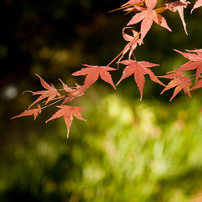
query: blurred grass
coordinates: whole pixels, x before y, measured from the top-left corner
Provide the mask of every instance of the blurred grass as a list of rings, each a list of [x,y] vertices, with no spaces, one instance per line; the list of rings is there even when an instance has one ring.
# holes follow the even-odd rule
[[[14,199],[34,201],[148,201],[161,201],[178,202],[189,201],[202,191],[202,163],[201,159],[202,149],[202,116],[198,112],[201,103],[199,99],[194,98],[190,101],[180,97],[171,103],[165,103],[155,100],[146,100],[140,103],[137,99],[133,100],[119,94],[108,93],[97,100],[98,93],[92,89],[89,93],[90,99],[85,98],[78,103],[87,109],[82,115],[87,119],[86,123],[74,119],[70,134],[70,138],[66,141],[66,128],[62,119],[50,124],[50,130],[42,133],[38,130],[36,135],[27,134],[29,138],[25,144],[15,145],[10,153],[4,153],[8,156],[1,161],[0,184],[1,201],[13,201]]]

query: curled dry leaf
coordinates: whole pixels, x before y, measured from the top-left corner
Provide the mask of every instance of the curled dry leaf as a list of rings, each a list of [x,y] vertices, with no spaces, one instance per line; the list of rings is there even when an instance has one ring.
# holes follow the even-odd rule
[[[124,48],[121,54],[121,56],[118,61],[117,63],[119,63],[123,57],[128,51],[129,53],[129,58],[130,60],[131,56],[136,48],[138,44],[139,43],[141,42],[139,36],[140,34],[133,29],[131,28],[133,27],[126,27],[122,29],[122,35],[125,40],[129,42]],[[127,29],[131,29],[133,36],[126,33],[125,30]]]

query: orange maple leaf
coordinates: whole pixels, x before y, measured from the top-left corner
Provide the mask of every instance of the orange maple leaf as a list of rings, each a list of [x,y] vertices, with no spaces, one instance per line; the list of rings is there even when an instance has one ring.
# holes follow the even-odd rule
[[[151,63],[146,61],[142,61],[138,62],[136,60],[132,60],[128,59],[130,60],[124,60],[119,63],[123,64],[128,66],[124,69],[124,70],[122,75],[120,79],[116,85],[118,85],[121,81],[130,76],[133,74],[134,74],[134,78],[137,85],[139,89],[140,93],[140,100],[142,100],[143,94],[143,90],[145,82],[145,78],[144,75],[148,73],[151,79],[151,80],[164,86],[164,85],[158,78],[158,77],[154,75],[154,73],[148,68],[151,67],[158,66],[158,64]]]
[[[202,0],[197,0],[194,5],[191,11],[191,13],[197,8],[201,7],[202,5]]]
[[[78,97],[82,96],[84,93],[85,89],[84,87],[77,84],[76,85],[75,89],[69,87],[60,79],[59,79],[63,86],[63,89],[69,94],[65,95],[64,94],[65,100],[64,99],[63,104],[69,102]]]
[[[159,9],[159,8],[155,10],[154,7],[156,6],[157,0],[145,0],[145,2],[146,8],[142,8],[140,12],[134,15],[127,25],[133,25],[138,23],[141,22],[141,31],[140,29],[141,37],[141,43],[146,35],[150,29],[153,23],[153,21],[159,25],[169,30],[170,31],[172,31],[167,24],[166,19],[161,15],[157,13],[159,13],[165,10],[165,8],[161,9]]]
[[[178,70],[183,71],[192,70],[196,69],[196,79],[195,81],[196,83],[201,76],[202,72],[202,49],[198,49],[194,50],[187,50],[187,52],[195,52],[193,53],[188,53],[182,52],[178,50],[174,50],[179,53],[189,60],[190,60],[190,61],[181,66]],[[197,54],[194,53],[196,52]]]
[[[201,109],[198,111],[202,113],[202,106]]]
[[[202,79],[198,80],[195,84],[190,90],[190,91],[200,88],[202,88]]]
[[[171,100],[183,89],[185,94],[187,93],[191,99],[190,88],[191,84],[192,85],[191,79],[183,74],[183,73],[179,71],[179,69],[177,70],[175,70],[167,73],[169,74],[164,76],[159,76],[159,77],[168,79],[172,79],[165,87],[161,94],[170,89],[175,87],[174,93],[173,94],[169,101],[173,101]]]
[[[39,107],[35,109],[30,109],[26,110],[20,114],[11,118],[12,119],[18,118],[24,116],[29,116],[34,115],[34,121],[40,112],[41,114],[41,106],[38,104],[37,106]]]
[[[46,102],[45,101],[45,105],[52,100],[57,96],[59,97],[61,96],[53,84],[50,85],[43,79],[37,74],[35,75],[38,76],[42,85],[46,90],[39,91],[35,92],[29,91],[34,95],[41,95],[28,107],[30,108],[35,104],[42,100],[46,98],[48,98]]]
[[[64,105],[60,105],[62,106],[58,106],[56,107],[61,108],[54,114],[53,115],[53,116],[46,121],[46,123],[54,119],[61,118],[59,117],[64,117],[65,123],[67,127],[67,138],[69,137],[69,133],[73,118],[73,117],[77,117],[76,118],[81,120],[86,121],[82,116],[80,112],[84,110],[85,110],[85,109],[81,107],[70,106]]]
[[[97,81],[99,77],[100,76],[102,80],[103,80],[111,85],[115,90],[116,88],[114,84],[111,76],[109,72],[107,71],[113,71],[117,69],[113,68],[112,68],[108,66],[102,66],[92,65],[82,64],[88,68],[82,68],[81,70],[77,71],[72,74],[74,76],[81,76],[86,75],[85,82],[84,80],[84,85],[83,87],[87,88]]]
[[[166,5],[166,9],[168,9],[173,12],[179,11],[178,12],[180,17],[184,28],[186,34],[188,35],[186,28],[186,23],[184,19],[184,11],[183,9],[187,7],[190,2],[185,0],[181,0],[173,2],[164,4]]]
[[[129,59],[130,59],[132,54],[136,48],[139,42],[140,44],[141,40],[139,38],[139,33],[137,32],[133,29],[131,29],[133,36],[130,35],[124,32],[126,31],[124,30],[129,29],[133,27],[126,27],[122,29],[122,35],[125,40],[129,42],[124,48],[122,52],[121,51],[121,56],[118,61],[117,63],[121,62],[120,61],[127,52],[129,51]]]
[[[133,11],[139,11],[137,10],[141,9],[142,6],[144,6],[144,0],[129,0],[128,2],[122,5],[121,6],[120,8],[110,11],[111,12],[117,11],[118,10],[122,10],[128,13],[132,12]]]

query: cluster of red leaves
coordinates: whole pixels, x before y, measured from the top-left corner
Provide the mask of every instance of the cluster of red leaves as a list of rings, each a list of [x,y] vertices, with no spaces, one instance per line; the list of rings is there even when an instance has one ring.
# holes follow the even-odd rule
[[[67,94],[63,95],[60,94],[53,84],[50,85],[43,79],[38,75],[37,75],[40,79],[42,85],[46,90],[39,91],[35,92],[29,91],[34,95],[40,95],[29,107],[29,108],[20,114],[16,116],[15,116],[11,119],[18,118],[24,116],[29,116],[34,115],[34,121],[40,112],[41,113],[42,109],[46,108],[46,107],[54,104],[60,102],[58,101],[64,100],[62,104],[56,107],[60,108],[53,116],[46,121],[47,124],[47,122],[60,117],[64,117],[65,122],[67,127],[67,138],[69,135],[69,131],[72,123],[73,117],[77,117],[75,118],[86,121],[85,120],[81,115],[80,111],[84,110],[84,108],[66,105],[63,105],[68,102],[69,102],[83,94],[85,89],[78,85],[77,85],[76,89],[70,88],[60,80],[64,88],[59,90],[63,90],[67,92]],[[43,107],[39,104],[38,103],[44,99],[47,99]],[[30,108],[34,105],[36,104],[37,102],[37,108],[31,109]],[[46,105],[51,101],[54,102],[49,105]]]
[[[72,123],[73,117],[85,121],[81,114],[84,109],[85,108],[74,106],[78,97],[82,96],[87,89],[98,80],[99,76],[104,81],[108,83],[115,89],[116,89],[111,76],[112,75],[108,72],[118,70],[109,66],[118,59],[117,64],[127,65],[126,66],[119,81],[117,82],[116,86],[123,80],[132,75],[133,75],[138,88],[140,92],[140,100],[142,100],[145,81],[145,75],[148,74],[151,80],[165,87],[161,94],[170,89],[176,87],[170,101],[182,90],[191,97],[190,91],[198,88],[202,88],[202,49],[192,50],[187,50],[188,53],[175,50],[190,61],[179,68],[167,73],[165,76],[159,76],[159,78],[164,78],[172,80],[165,86],[149,68],[160,65],[144,61],[136,61],[134,54],[134,51],[138,46],[143,44],[143,40],[151,28],[153,23],[154,22],[160,26],[170,31],[172,31],[168,25],[166,19],[159,13],[161,13],[167,10],[173,12],[178,12],[180,17],[186,34],[187,34],[186,25],[184,18],[184,9],[191,3],[186,0],[178,0],[173,2],[166,1],[162,4],[157,6],[157,0],[130,0],[115,10],[122,10],[127,13],[135,13],[127,25],[122,31],[122,36],[128,43],[120,53],[106,66],[89,65],[83,64],[84,68],[71,74],[74,76],[86,76],[83,85],[76,84],[76,87],[68,87],[63,81],[59,79],[62,85],[62,89],[57,90],[53,84],[49,84],[37,74],[41,83],[45,90],[35,92],[29,91],[34,95],[40,96],[29,106],[29,108],[22,113],[12,118],[12,119],[24,116],[29,116],[33,115],[35,119],[42,110],[47,107],[62,101],[62,104],[55,106],[60,109],[45,122],[47,122],[64,116],[64,120],[67,127],[67,138],[69,135],[69,131]],[[197,0],[194,5],[191,11],[202,6],[202,0]],[[187,76],[182,72],[191,70],[197,70],[194,75]],[[140,30],[138,31],[134,30],[131,26],[136,24],[140,22]],[[132,35],[125,33],[126,29],[131,29]],[[128,60],[122,60],[122,58],[128,53]],[[66,104],[74,100],[73,106]],[[32,107],[37,104],[37,108],[29,109]],[[38,103],[42,101],[43,107]],[[59,91],[65,92],[62,95]],[[134,59],[130,59],[133,54]]]
[[[197,49],[199,50],[187,50],[188,53],[175,50],[175,51],[179,53],[189,60],[189,62],[188,62],[183,65],[178,69],[170,72],[168,72],[168,74],[164,76],[159,76],[162,78],[171,79],[171,80],[161,93],[161,94],[170,89],[175,87],[175,89],[173,95],[170,100],[170,101],[183,89],[186,95],[186,92],[189,96],[191,99],[191,95],[190,91],[191,91],[198,88],[202,88],[202,49]],[[192,75],[188,76],[187,76],[182,72],[184,71],[188,71],[191,70],[196,70],[196,73]],[[194,80],[194,82],[191,81]]]
[[[128,23],[127,26],[135,25],[140,22],[140,30],[139,32],[135,30],[131,27],[124,27],[122,33],[124,39],[129,42],[122,51],[117,57],[120,57],[118,63],[123,64],[128,66],[123,70],[123,74],[117,85],[124,79],[133,74],[137,85],[140,92],[140,100],[142,100],[144,83],[145,83],[145,79],[144,75],[149,73],[151,80],[165,86],[163,92],[171,88],[176,87],[173,95],[170,101],[183,89],[185,93],[186,93],[191,97],[190,91],[201,85],[200,82],[191,88],[193,77],[191,79],[187,76],[184,75],[182,71],[186,71],[190,70],[197,69],[195,76],[197,81],[200,76],[201,72],[201,68],[196,66],[201,62],[201,50],[188,51],[197,53],[195,54],[187,53],[189,57],[183,53],[179,51],[175,50],[191,61],[176,70],[170,72],[165,76],[160,76],[160,78],[164,78],[171,79],[171,82],[166,86],[160,81],[148,67],[153,67],[158,65],[145,61],[138,62],[138,61],[130,59],[132,54],[134,54],[134,51],[138,46],[143,44],[143,40],[150,29],[151,29],[153,22],[170,31],[172,31],[168,25],[166,19],[159,13],[161,13],[167,10],[173,12],[177,11],[179,15],[183,25],[185,33],[188,34],[186,28],[186,23],[184,19],[184,9],[191,3],[186,0],[182,0],[171,2],[166,1],[162,4],[157,6],[157,0],[130,0],[121,6],[118,10],[122,9],[124,12],[131,13],[131,12],[135,13],[134,15]],[[202,0],[197,0],[191,12],[198,7],[202,6]],[[121,61],[123,57],[128,51],[129,53],[129,60],[125,60]],[[131,29],[133,34],[132,36],[125,33],[125,29]],[[191,54],[193,58],[191,60]]]

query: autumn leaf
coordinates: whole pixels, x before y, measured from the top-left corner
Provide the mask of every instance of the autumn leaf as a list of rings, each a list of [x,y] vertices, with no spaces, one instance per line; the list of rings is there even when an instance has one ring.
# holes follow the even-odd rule
[[[73,73],[72,75],[75,76],[81,76],[86,75],[86,77],[84,83],[86,85],[82,86],[87,88],[97,81],[99,77],[100,76],[102,80],[103,80],[111,85],[115,90],[116,88],[114,84],[111,76],[109,72],[107,71],[113,71],[117,69],[113,68],[112,68],[108,66],[102,66],[92,65],[82,64],[88,68],[82,68],[82,69],[78,71]]]
[[[197,83],[196,81],[196,84],[189,90],[191,91],[195,89],[202,88],[202,79],[200,79],[200,81],[199,79]]]
[[[39,107],[35,109],[30,109],[26,110],[20,114],[11,118],[12,119],[18,118],[24,116],[29,116],[34,115],[34,121],[40,112],[41,114],[41,106],[38,104],[37,106]]]
[[[84,87],[77,84],[76,83],[76,87],[75,88],[71,88],[66,85],[61,79],[58,80],[62,83],[63,87],[63,89],[69,94],[64,95],[65,99],[64,98],[63,104],[69,102],[78,97],[82,96],[84,93],[85,89]]]
[[[186,23],[184,19],[184,8],[186,8],[190,2],[185,0],[181,0],[173,2],[170,3],[166,3],[166,9],[168,9],[173,12],[179,11],[178,12],[180,17],[184,28],[186,34],[188,35],[186,28]]]
[[[191,11],[191,13],[197,8],[201,7],[202,5],[202,0],[197,0],[194,5]]]
[[[164,76],[158,76],[161,78],[172,79],[165,87],[163,91],[160,93],[162,94],[166,91],[170,89],[175,87],[175,89],[172,96],[169,101],[173,101],[171,100],[183,89],[186,95],[186,92],[189,96],[191,98],[190,90],[190,86],[192,85],[191,79],[183,74],[183,73],[179,71],[179,69],[177,70],[175,70],[167,73],[169,74]]]
[[[157,0],[145,0],[146,8],[142,9],[141,12],[138,13],[134,15],[127,25],[133,25],[138,23],[141,22],[141,31],[140,29],[141,37],[141,43],[146,35],[150,29],[153,23],[154,22],[163,27],[169,30],[170,31],[172,31],[167,24],[166,20],[165,19],[162,15],[158,14],[159,13],[166,9],[161,9],[155,10],[154,7],[156,6]]]
[[[52,120],[62,117],[64,117],[65,123],[67,127],[67,138],[69,137],[69,133],[71,125],[72,125],[73,117],[77,117],[75,118],[85,121],[87,121],[82,117],[81,112],[81,111],[85,110],[85,109],[81,107],[70,106],[64,105],[60,105],[62,106],[58,106],[56,107],[60,108],[51,118],[46,121],[46,123]]]
[[[46,100],[45,105],[56,97],[56,96],[60,97],[60,94],[59,93],[53,84],[50,85],[43,79],[37,74],[35,75],[38,76],[40,80],[42,85],[46,90],[45,90],[34,92],[31,91],[32,94],[35,95],[41,95],[28,107],[30,108],[35,104],[44,99],[47,98],[47,102]]]
[[[190,61],[181,66],[178,70],[183,71],[193,70],[196,69],[196,79],[195,81],[196,83],[201,76],[202,72],[202,49],[197,49],[195,50],[187,50],[189,53],[182,52],[178,50],[174,50],[179,53],[189,60],[190,60]]]
[[[129,58],[130,60],[131,56],[136,48],[138,44],[139,42],[140,44],[139,33],[137,32],[133,29],[131,29],[133,35],[130,35],[124,32],[126,31],[124,30],[129,29],[133,27],[126,27],[122,29],[122,35],[125,40],[129,42],[124,48],[122,52],[121,51],[121,56],[118,61],[117,63],[121,62],[120,61],[127,52],[129,52]]]
[[[200,49],[188,50],[186,49],[187,52],[192,52],[197,53],[202,59],[202,49]]]
[[[129,1],[122,5],[121,8],[123,8],[127,6],[135,6],[139,5],[137,6],[143,5],[144,0],[129,0]]]
[[[129,0],[127,3],[123,4],[120,8],[110,11],[111,12],[117,11],[118,10],[122,10],[128,13],[132,12],[133,11],[135,12],[139,10],[139,8],[140,10],[143,5],[144,7],[144,0]]]
[[[159,80],[157,76],[153,75],[155,74],[148,68],[151,67],[158,66],[158,64],[154,64],[146,61],[142,61],[138,62],[136,60],[132,60],[128,59],[130,60],[124,60],[119,63],[123,64],[128,66],[124,69],[124,70],[122,75],[120,79],[116,85],[117,85],[123,80],[128,77],[132,75],[134,75],[134,78],[137,85],[139,89],[140,93],[140,100],[142,100],[143,94],[143,90],[145,82],[145,78],[144,75],[148,73],[151,79],[151,80],[164,86],[164,84]]]
[[[173,50],[179,53],[189,60],[192,61],[198,61],[202,60],[202,54],[200,57],[199,53],[202,53],[202,50],[198,49],[199,50],[187,50],[187,52],[195,52],[199,54],[190,53],[182,52],[178,50],[175,49]]]
[[[202,106],[201,109],[200,108],[199,112],[202,113]]]

